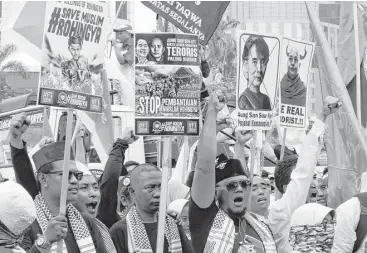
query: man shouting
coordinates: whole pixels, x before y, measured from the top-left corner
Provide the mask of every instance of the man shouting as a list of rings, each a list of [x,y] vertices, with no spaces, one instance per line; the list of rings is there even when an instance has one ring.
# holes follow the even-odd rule
[[[297,48],[293,47],[288,52],[288,45],[286,51],[288,59],[288,71],[283,77],[281,81],[281,103],[286,104],[305,107],[306,105],[307,91],[306,87],[304,83],[300,78],[299,74],[299,70],[301,66],[301,61],[306,57],[307,53],[306,48],[302,56]]]
[[[210,252],[217,253],[240,253],[245,252],[268,253],[276,253],[277,249],[270,229],[247,210],[247,204],[250,196],[251,188],[251,183],[250,178],[247,172],[244,168],[244,161],[241,162],[241,156],[235,155],[238,159],[220,160],[219,156],[216,160],[217,147],[216,142],[216,119],[219,109],[219,100],[215,94],[210,97],[207,114],[200,137],[198,147],[198,158],[193,180],[189,210],[190,230],[192,238],[192,242],[196,253]],[[236,153],[240,152],[244,153],[244,144],[252,137],[251,134],[239,132],[238,140],[241,140],[241,146],[236,147]]]

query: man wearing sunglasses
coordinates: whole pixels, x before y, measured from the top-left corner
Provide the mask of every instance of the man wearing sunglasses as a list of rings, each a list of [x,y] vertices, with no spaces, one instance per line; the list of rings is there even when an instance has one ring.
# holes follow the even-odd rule
[[[79,189],[77,181],[82,179],[83,175],[79,170],[72,154],[70,158],[69,168],[67,196],[67,203],[66,216],[59,216],[59,210],[64,158],[64,154],[65,142],[55,142],[43,147],[33,155],[33,159],[37,172],[37,181],[36,181],[22,136],[27,129],[30,123],[25,114],[25,113],[13,116],[10,126],[9,137],[13,164],[17,180],[30,194],[34,200],[37,211],[37,218],[25,235],[21,245],[27,252],[34,243],[38,251],[29,251],[32,252],[48,252],[51,250],[56,250],[57,243],[60,239],[68,252],[79,253],[86,249],[90,252],[107,252],[105,248],[103,239],[93,219],[86,215],[82,214],[73,206],[69,203],[76,201]],[[37,183],[38,189],[33,186]]]
[[[209,99],[207,114],[198,144],[198,160],[193,179],[189,211],[190,229],[194,249],[196,253],[209,252],[224,252],[228,253],[247,252],[251,248],[255,250],[254,252],[277,252],[273,238],[268,227],[257,219],[254,215],[246,211],[251,189],[251,183],[249,179],[248,172],[244,169],[245,165],[244,156],[244,145],[252,136],[248,134],[238,131],[237,142],[235,148],[235,159],[225,159],[223,155],[216,158],[217,151],[216,138],[216,120],[218,112],[220,108],[220,103],[217,96],[214,93]]]

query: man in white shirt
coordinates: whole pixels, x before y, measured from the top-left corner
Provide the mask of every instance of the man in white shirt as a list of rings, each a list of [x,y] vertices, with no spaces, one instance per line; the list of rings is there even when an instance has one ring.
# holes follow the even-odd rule
[[[366,252],[367,248],[367,240],[366,236],[367,230],[367,193],[361,193],[345,202],[339,206],[336,210],[336,218],[337,216],[334,241],[331,253],[351,253],[353,252],[362,253]]]
[[[337,111],[337,109],[342,105],[338,98],[327,97],[324,102],[323,110],[319,115],[310,131],[304,140],[298,160],[290,160],[292,161],[285,160],[277,164],[275,176],[276,185],[278,190],[283,193],[282,197],[273,203],[270,209],[269,216],[269,224],[275,239],[279,253],[287,253],[292,252],[292,248],[289,243],[290,223],[292,215],[296,209],[306,203],[306,201],[316,165],[319,152],[320,152],[322,143],[321,139],[323,135],[326,120],[327,116]],[[279,166],[288,166],[289,170],[282,170],[286,175],[290,171],[292,176],[279,174]],[[284,176],[289,178],[289,181],[281,180]]]

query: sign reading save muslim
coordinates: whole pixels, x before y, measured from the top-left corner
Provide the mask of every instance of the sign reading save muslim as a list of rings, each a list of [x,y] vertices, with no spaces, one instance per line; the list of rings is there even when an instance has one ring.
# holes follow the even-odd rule
[[[206,45],[217,27],[221,19],[223,14],[230,2],[228,1],[142,1],[142,3],[153,11],[167,20],[184,32],[191,33],[199,36],[199,41],[201,45]]]

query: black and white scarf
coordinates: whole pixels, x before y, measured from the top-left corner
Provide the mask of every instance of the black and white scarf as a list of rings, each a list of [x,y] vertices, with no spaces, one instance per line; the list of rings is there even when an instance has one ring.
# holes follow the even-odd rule
[[[81,253],[96,253],[95,247],[90,233],[88,228],[83,218],[77,209],[73,206],[69,204],[66,210],[67,217],[70,224],[70,227],[74,235],[79,249]],[[47,226],[49,222],[52,218],[51,212],[50,212],[42,195],[40,194],[36,196],[34,202],[36,207],[37,219],[43,233],[45,233]],[[51,249],[51,253],[57,252],[57,243],[53,243]],[[66,247],[65,242],[63,242],[63,253],[68,253]]]
[[[143,223],[138,213],[137,212],[135,207],[132,207],[128,213],[126,217],[128,234],[128,252],[131,253],[139,252],[140,253],[151,253],[153,252]],[[177,226],[175,222],[171,217],[167,216],[166,218],[165,231],[165,236],[168,242],[169,250],[170,253],[183,253],[182,248],[181,241],[179,233]]]

